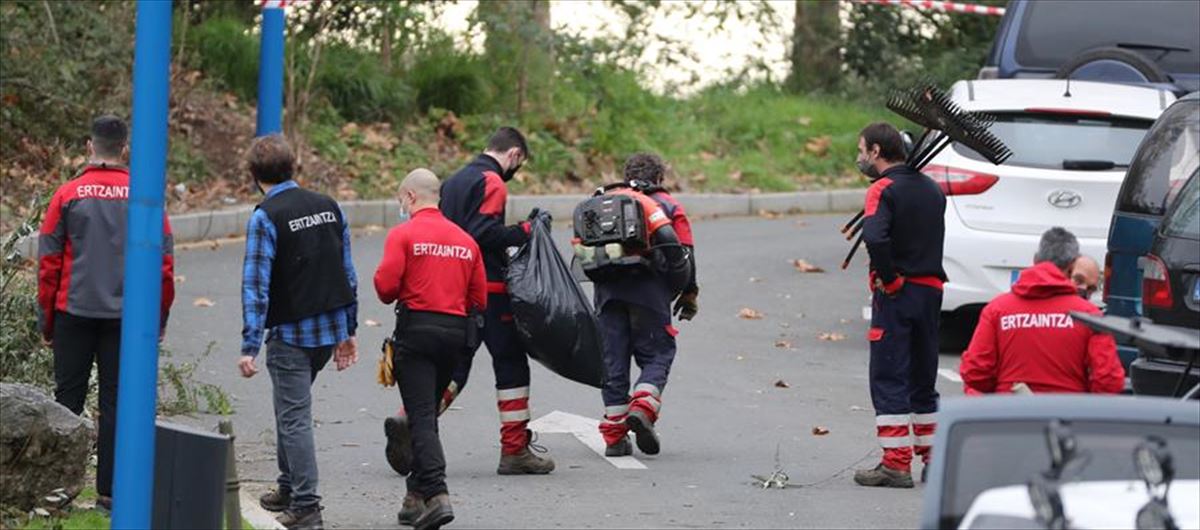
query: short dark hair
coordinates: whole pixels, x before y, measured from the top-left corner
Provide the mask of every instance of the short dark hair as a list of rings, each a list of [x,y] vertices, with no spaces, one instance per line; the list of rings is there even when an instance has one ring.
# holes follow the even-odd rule
[[[1035,263],[1050,261],[1065,273],[1080,255],[1079,243],[1075,235],[1061,227],[1052,227],[1043,234],[1040,241],[1038,250],[1034,258]]]
[[[289,144],[281,134],[275,133],[256,138],[252,142],[247,154],[247,159],[250,171],[256,180],[270,184],[277,184],[289,180],[293,177],[295,162],[295,156]]]
[[[92,148],[96,155],[107,158],[116,158],[120,156],[128,140],[128,128],[123,120],[114,115],[109,114],[96,117],[92,123],[90,136]]]
[[[893,125],[885,122],[876,122],[865,127],[860,133],[868,152],[873,145],[878,145],[880,150],[880,156],[890,162],[900,162],[906,159],[905,143],[901,134]]]
[[[486,149],[491,152],[498,153],[503,153],[515,147],[519,148],[522,154],[526,159],[531,158],[525,136],[518,130],[514,127],[504,126],[496,130],[489,139]]]
[[[660,185],[665,173],[665,164],[661,158],[655,154],[642,152],[631,155],[626,161],[623,170],[625,182],[640,181],[656,185]]]

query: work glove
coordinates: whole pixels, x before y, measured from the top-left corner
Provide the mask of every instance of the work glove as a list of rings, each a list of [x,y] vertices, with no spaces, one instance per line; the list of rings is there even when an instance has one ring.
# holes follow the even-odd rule
[[[676,316],[682,321],[690,321],[698,314],[698,292],[682,293],[678,298],[674,306],[673,313]]]
[[[895,279],[890,283],[884,283],[883,280],[877,277],[874,280],[874,285],[875,289],[892,298],[896,297],[903,287],[905,283],[905,278],[901,275],[897,275]]]
[[[538,207],[534,207],[531,211],[527,219],[529,221],[533,221],[544,217],[546,223],[551,224],[553,219],[551,214],[547,211],[542,210]]]

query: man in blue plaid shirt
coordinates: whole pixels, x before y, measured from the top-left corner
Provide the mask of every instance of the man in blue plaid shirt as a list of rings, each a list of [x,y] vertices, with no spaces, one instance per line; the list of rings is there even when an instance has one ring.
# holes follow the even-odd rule
[[[318,477],[311,414],[311,384],[332,356],[339,372],[356,362],[357,280],[351,256],[349,227],[339,206],[332,198],[300,188],[292,179],[295,157],[285,140],[277,134],[256,138],[248,153],[250,171],[265,196],[248,222],[243,278],[243,341],[239,368],[244,378],[257,374],[256,360],[266,331],[267,367],[272,382],[277,436],[278,488],[260,497],[260,504],[267,510],[283,512],[277,520],[287,528],[317,529],[323,526],[317,489]]]

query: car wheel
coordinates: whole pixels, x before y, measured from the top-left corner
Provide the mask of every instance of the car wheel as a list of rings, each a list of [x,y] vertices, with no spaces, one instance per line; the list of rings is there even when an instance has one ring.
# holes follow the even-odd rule
[[[1128,82],[1167,83],[1171,80],[1158,65],[1140,53],[1126,49],[1115,47],[1100,47],[1083,52],[1060,66],[1056,73],[1058,79]]]

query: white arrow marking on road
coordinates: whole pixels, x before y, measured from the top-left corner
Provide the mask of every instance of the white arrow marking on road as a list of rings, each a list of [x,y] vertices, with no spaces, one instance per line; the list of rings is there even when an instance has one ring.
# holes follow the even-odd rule
[[[956,371],[948,369],[938,369],[938,374],[947,379],[955,383],[961,383],[963,382],[960,375]]]
[[[529,428],[535,432],[571,434],[582,443],[619,469],[648,469],[645,465],[632,456],[618,457],[608,457],[604,455],[605,449],[605,444],[598,430],[599,422],[598,420],[556,410],[531,422]]]

